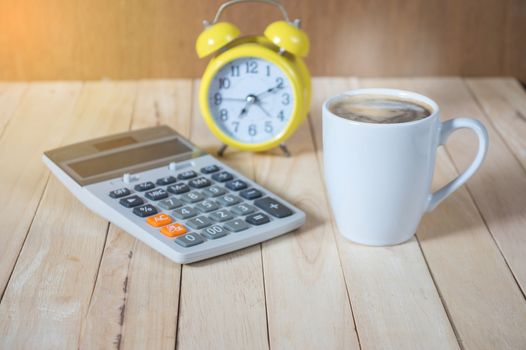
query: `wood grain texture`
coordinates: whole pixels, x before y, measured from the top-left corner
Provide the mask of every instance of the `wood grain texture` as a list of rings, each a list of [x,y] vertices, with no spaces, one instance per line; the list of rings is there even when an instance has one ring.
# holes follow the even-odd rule
[[[307,61],[314,75],[406,76],[419,75],[511,75],[526,81],[526,4],[521,0],[433,0],[429,1],[409,0],[378,1],[350,0],[282,0],[293,19],[299,16],[312,41],[312,49]],[[0,0],[0,80],[65,79],[196,78],[201,76],[207,60],[198,60],[194,50],[195,39],[202,29],[201,20],[211,20],[221,0],[205,1],[163,0],[147,1],[133,0],[122,2],[68,0],[26,1]],[[262,33],[267,24],[280,18],[279,12],[268,5],[256,4],[244,4],[227,10],[223,19],[237,23],[244,33]]]
[[[526,220],[526,176],[523,168],[517,158],[512,154],[501,136],[495,130],[490,120],[483,112],[462,80],[458,78],[452,78],[432,79],[414,79],[414,89],[434,99],[442,108],[442,121],[453,117],[464,116],[478,119],[486,125],[489,134],[490,144],[486,158],[483,164],[476,174],[468,181],[466,185],[496,242],[524,293],[526,289],[526,238],[525,234]],[[457,170],[465,169],[471,162],[475,154],[477,142],[473,134],[467,130],[460,130],[453,135],[447,144],[446,148]]]
[[[383,349],[419,349],[423,348],[450,349],[458,349],[458,343],[417,242],[414,238],[405,244],[389,247],[369,247],[352,243],[341,237],[332,216],[330,220],[335,230],[341,262],[345,275],[362,348]],[[366,87],[367,83],[356,79],[314,79],[313,88],[314,96],[311,111],[311,120],[321,169],[323,156],[322,145],[322,123],[321,106],[325,99],[355,87]]]
[[[110,225],[78,202],[54,177],[50,178],[39,157],[44,149],[124,130],[162,124],[170,125],[213,155],[220,143],[211,135],[199,114],[195,97],[199,82],[173,81],[0,84],[0,116],[6,116],[7,127],[0,134],[0,161],[6,165],[0,171],[1,212],[0,249],[0,277],[7,286],[0,302],[0,348],[114,348],[247,349],[290,348],[433,349],[523,349],[526,345],[525,254],[524,242],[526,183],[523,122],[519,114],[525,113],[526,96],[515,80],[497,78],[464,80],[456,78],[395,79],[315,78],[311,117],[287,143],[294,156],[286,160],[278,150],[257,155],[230,150],[222,160],[306,210],[308,223],[299,230],[267,242],[203,262],[183,266],[175,264],[121,230]],[[394,247],[372,248],[353,244],[340,237],[330,212],[322,180],[321,103],[330,96],[352,88],[369,86],[400,87],[428,95],[441,105],[444,120],[457,116],[476,117],[487,125],[490,135],[490,152],[481,169],[470,181],[424,218],[414,239]],[[477,142],[469,132],[457,132],[438,153],[434,189],[448,181],[472,160]]]
[[[110,228],[94,291],[89,304],[87,317],[83,325],[80,347],[88,349],[95,348],[110,348],[114,346],[122,348],[153,349],[173,349],[175,345],[179,297],[180,265],[175,264],[125,232],[112,225]],[[170,126],[184,135],[190,132],[189,117],[191,109],[192,85],[191,81],[156,81],[137,83],[137,96],[133,110],[132,129],[164,124]]]
[[[26,236],[48,178],[48,174],[44,165],[41,160],[41,155],[44,150],[58,146],[75,121],[70,115],[82,85],[78,83],[68,84],[45,84],[33,84],[29,89],[22,104],[11,117],[12,121],[0,140],[0,161],[2,165],[0,188],[0,206],[5,209],[0,211],[0,218],[2,225],[0,232],[0,254],[1,258],[0,271],[0,294],[2,294],[9,279]]]
[[[24,95],[28,88],[28,84],[22,83],[0,83],[0,138],[2,134],[10,119],[19,105]]]
[[[78,346],[82,320],[86,313],[94,286],[108,226],[107,222],[91,212],[77,200],[73,196],[56,178],[52,178],[49,182],[14,270],[0,307],[0,334],[1,348],[70,348]],[[76,122],[71,124],[63,141],[69,143],[87,139],[90,135],[95,137],[110,133],[126,130],[130,122],[135,94],[134,84],[126,83],[91,83],[85,85],[70,117]],[[44,93],[42,98],[49,97]]]
[[[467,79],[467,85],[473,93],[476,100],[496,130],[520,161],[524,169],[526,169],[526,93],[523,87],[514,79],[492,78],[478,78],[476,79]]]
[[[268,349],[264,284],[260,244],[229,254],[184,266],[182,270],[180,305],[180,315],[178,324],[177,343],[178,349]],[[221,144],[209,131],[199,113],[197,96],[199,83],[197,80],[194,84],[193,107],[191,117],[191,129],[190,138],[196,145],[213,155]],[[249,153],[230,150],[222,160],[251,179],[254,175],[253,155]]]
[[[359,344],[334,235],[329,209],[326,205],[325,194],[314,145],[308,122],[304,122],[287,143],[292,156],[291,158],[284,157],[280,149],[276,149],[272,152],[255,155],[256,171],[256,181],[270,190],[279,194],[306,213],[306,223],[296,231],[263,243],[263,258],[270,344],[271,348],[282,349],[359,349]]]

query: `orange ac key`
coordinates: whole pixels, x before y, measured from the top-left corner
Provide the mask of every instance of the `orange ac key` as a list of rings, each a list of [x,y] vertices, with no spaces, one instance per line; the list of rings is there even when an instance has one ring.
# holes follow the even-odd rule
[[[173,223],[166,226],[162,227],[160,231],[165,235],[169,237],[174,237],[185,234],[187,231],[186,227],[181,224],[177,223]]]
[[[148,217],[146,220],[148,224],[155,227],[159,227],[172,223],[172,220],[168,215],[161,213],[156,215]]]

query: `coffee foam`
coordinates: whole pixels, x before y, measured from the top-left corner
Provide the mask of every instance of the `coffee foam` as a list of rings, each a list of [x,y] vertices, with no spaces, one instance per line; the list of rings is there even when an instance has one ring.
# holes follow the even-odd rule
[[[328,107],[331,112],[343,118],[355,121],[370,123],[388,124],[409,122],[423,119],[431,115],[432,108],[422,103],[408,99],[389,96],[370,94],[364,94],[353,96],[344,96],[332,102]]]

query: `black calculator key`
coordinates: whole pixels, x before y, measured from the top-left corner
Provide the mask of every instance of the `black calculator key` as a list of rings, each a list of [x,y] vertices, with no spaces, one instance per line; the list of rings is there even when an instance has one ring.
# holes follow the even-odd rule
[[[158,188],[156,189],[151,191],[145,192],[145,195],[148,199],[156,201],[159,200],[164,199],[168,197],[168,193],[163,189],[162,188]]]
[[[245,219],[247,222],[253,225],[261,225],[270,222],[270,221],[269,217],[265,214],[261,213],[258,213],[247,216]]]
[[[183,183],[178,183],[174,185],[172,185],[167,187],[168,192],[170,192],[174,194],[180,194],[185,193],[190,191],[190,190],[189,186]]]
[[[223,171],[212,175],[212,179],[219,182],[225,182],[233,179],[233,175],[225,171]]]
[[[136,195],[134,195],[132,196],[120,199],[119,203],[124,206],[128,208],[136,207],[136,206],[144,204],[144,203],[143,199]]]
[[[179,174],[178,177],[179,180],[185,180],[193,178],[197,176],[197,174],[195,171],[191,170],[187,170]]]
[[[133,209],[133,213],[141,217],[145,217],[153,215],[157,213],[158,212],[156,208],[149,204],[146,204],[146,205],[138,207],[136,207]]]
[[[191,247],[200,244],[204,242],[204,239],[199,236],[198,234],[194,233],[189,233],[175,239],[176,243],[183,247]]]
[[[110,192],[109,195],[112,198],[120,198],[128,195],[132,193],[131,192],[128,188],[121,188]]]
[[[206,178],[202,177],[194,179],[193,179],[188,182],[189,185],[194,188],[202,188],[207,187],[211,185],[211,181]]]
[[[202,173],[207,174],[213,173],[218,171],[221,169],[216,165],[208,165],[210,166],[203,167],[201,170]]]
[[[254,188],[249,188],[251,189],[247,189],[240,192],[240,196],[248,200],[252,200],[258,198],[262,196],[262,192]]]
[[[148,182],[144,182],[136,185],[134,187],[135,190],[141,192],[153,189],[154,187],[155,189],[155,185],[153,182],[149,181]]]
[[[254,205],[259,208],[271,215],[278,218],[283,218],[289,216],[293,214],[292,210],[287,207],[281,203],[269,197],[264,197],[254,201]]]
[[[177,181],[175,177],[173,176],[165,176],[167,177],[163,177],[156,180],[157,185],[164,186],[169,185],[176,182]]]
[[[226,183],[225,186],[229,189],[233,191],[238,191],[247,188],[247,183],[241,180],[237,179]]]

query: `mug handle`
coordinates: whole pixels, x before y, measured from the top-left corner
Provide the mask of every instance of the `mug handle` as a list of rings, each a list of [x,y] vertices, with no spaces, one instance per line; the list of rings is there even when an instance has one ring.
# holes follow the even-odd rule
[[[429,212],[433,210],[442,201],[466,182],[478,169],[482,163],[486,155],[489,143],[489,139],[487,131],[483,124],[478,120],[467,118],[455,118],[442,123],[439,138],[439,145],[444,145],[449,137],[454,131],[465,128],[471,129],[477,135],[479,143],[478,150],[475,159],[467,169],[456,178],[435,192],[430,194],[427,202],[426,211]]]

